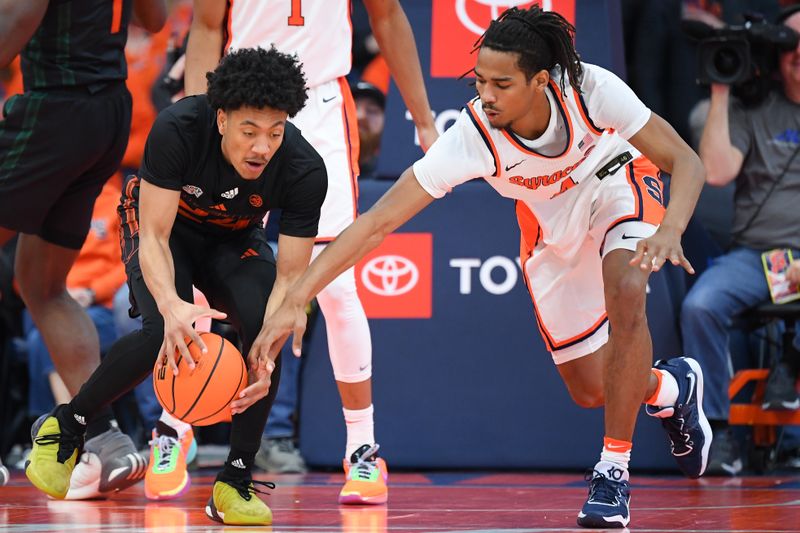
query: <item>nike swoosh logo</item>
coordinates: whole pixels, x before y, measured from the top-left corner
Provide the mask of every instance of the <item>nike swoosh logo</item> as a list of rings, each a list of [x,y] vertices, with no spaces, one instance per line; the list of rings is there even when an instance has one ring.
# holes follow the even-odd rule
[[[524,159],[515,164],[510,166],[505,166],[505,170],[508,171],[509,171],[517,166],[521,164],[526,160]]]
[[[685,402],[683,403],[687,404],[689,403],[695,390],[695,373],[692,372],[688,373],[687,378],[688,379],[690,383],[689,388],[689,394]]]
[[[363,366],[359,366],[359,371],[362,371],[368,368],[369,366],[370,365],[365,365],[362,367]]]
[[[637,236],[633,236],[623,233],[622,238],[623,239],[643,239],[643,237]]]
[[[331,101],[335,99],[337,97],[335,96],[334,96],[327,99],[323,98],[323,103],[326,103]]]

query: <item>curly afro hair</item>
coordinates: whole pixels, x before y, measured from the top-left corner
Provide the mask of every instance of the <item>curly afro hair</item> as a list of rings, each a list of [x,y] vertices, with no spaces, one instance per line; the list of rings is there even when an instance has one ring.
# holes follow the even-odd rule
[[[239,49],[224,56],[215,70],[206,74],[208,83],[207,96],[209,105],[215,110],[220,109],[231,111],[246,107],[261,108],[268,107],[287,112],[290,118],[295,116],[304,106],[308,97],[305,77],[297,57],[281,53],[273,46],[268,50],[257,48]]]

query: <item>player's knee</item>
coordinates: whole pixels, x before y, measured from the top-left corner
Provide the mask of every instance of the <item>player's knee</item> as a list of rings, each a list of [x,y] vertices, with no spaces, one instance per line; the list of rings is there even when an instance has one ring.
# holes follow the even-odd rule
[[[570,394],[574,402],[579,406],[583,408],[596,408],[604,405],[604,394],[602,388],[584,387],[578,389],[570,389]]]
[[[609,316],[613,327],[631,327],[645,319],[645,288],[640,279],[623,277],[614,281],[606,287],[606,303]]]
[[[646,278],[641,278],[638,276],[620,276],[606,284],[606,298],[609,304],[614,303],[619,303],[626,307],[630,307],[631,302],[644,301],[646,289]]]
[[[34,275],[25,272],[25,268],[14,274],[20,291],[20,294],[27,307],[34,312],[40,305],[44,305],[59,298],[69,298],[68,294],[66,290],[65,280],[58,282],[47,282],[46,280],[36,279]]]
[[[346,280],[341,280],[337,278],[322,291],[317,297],[321,310],[325,316],[326,322],[339,319],[346,320],[357,304],[360,308],[357,291],[354,282],[350,283]]]

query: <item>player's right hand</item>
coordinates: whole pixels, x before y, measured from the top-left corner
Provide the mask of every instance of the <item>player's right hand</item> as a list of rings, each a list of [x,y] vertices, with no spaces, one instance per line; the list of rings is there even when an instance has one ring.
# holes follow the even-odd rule
[[[179,373],[176,358],[176,351],[184,358],[191,370],[195,368],[195,363],[191,356],[187,346],[187,339],[197,344],[203,354],[207,352],[207,347],[200,336],[193,327],[194,322],[201,318],[222,319],[226,318],[226,314],[214,309],[189,303],[182,300],[177,300],[160,310],[164,319],[164,339],[159,350],[156,369],[160,370],[165,363],[170,367],[176,377]]]
[[[260,366],[266,365],[268,361],[275,361],[282,347],[290,334],[294,333],[293,344],[293,354],[299,358],[301,354],[303,336],[306,328],[307,318],[304,306],[287,298],[272,315],[265,319],[263,326],[252,347],[248,356],[248,360],[252,365],[256,364]]]

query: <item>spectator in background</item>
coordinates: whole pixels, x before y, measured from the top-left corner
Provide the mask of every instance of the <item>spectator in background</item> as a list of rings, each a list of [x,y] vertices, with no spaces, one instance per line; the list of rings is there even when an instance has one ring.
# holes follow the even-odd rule
[[[356,106],[360,146],[359,159],[359,166],[361,170],[361,179],[376,177],[377,163],[385,121],[385,111],[386,95],[377,87],[369,82],[361,81],[351,87]]]
[[[731,375],[728,329],[734,317],[746,310],[769,300],[769,290],[761,263],[761,252],[778,248],[790,248],[800,258],[800,217],[796,208],[800,199],[800,138],[797,133],[800,115],[800,44],[796,49],[779,54],[779,69],[782,85],[757,106],[749,109],[729,100],[730,86],[712,84],[710,109],[701,139],[699,152],[707,173],[707,184],[721,186],[736,180],[735,213],[732,229],[733,247],[700,276],[683,303],[681,318],[684,352],[696,356],[703,366],[706,379],[704,407],[714,433],[708,468],[709,473],[736,475],[742,468],[741,453],[727,423],[730,405],[727,393]],[[764,400],[766,408],[796,409],[800,404],[794,384],[800,352],[800,334],[792,346],[787,347],[782,359],[774,364],[767,382]],[[781,13],[776,21],[800,32],[800,5]],[[799,267],[793,267],[793,277]]]

